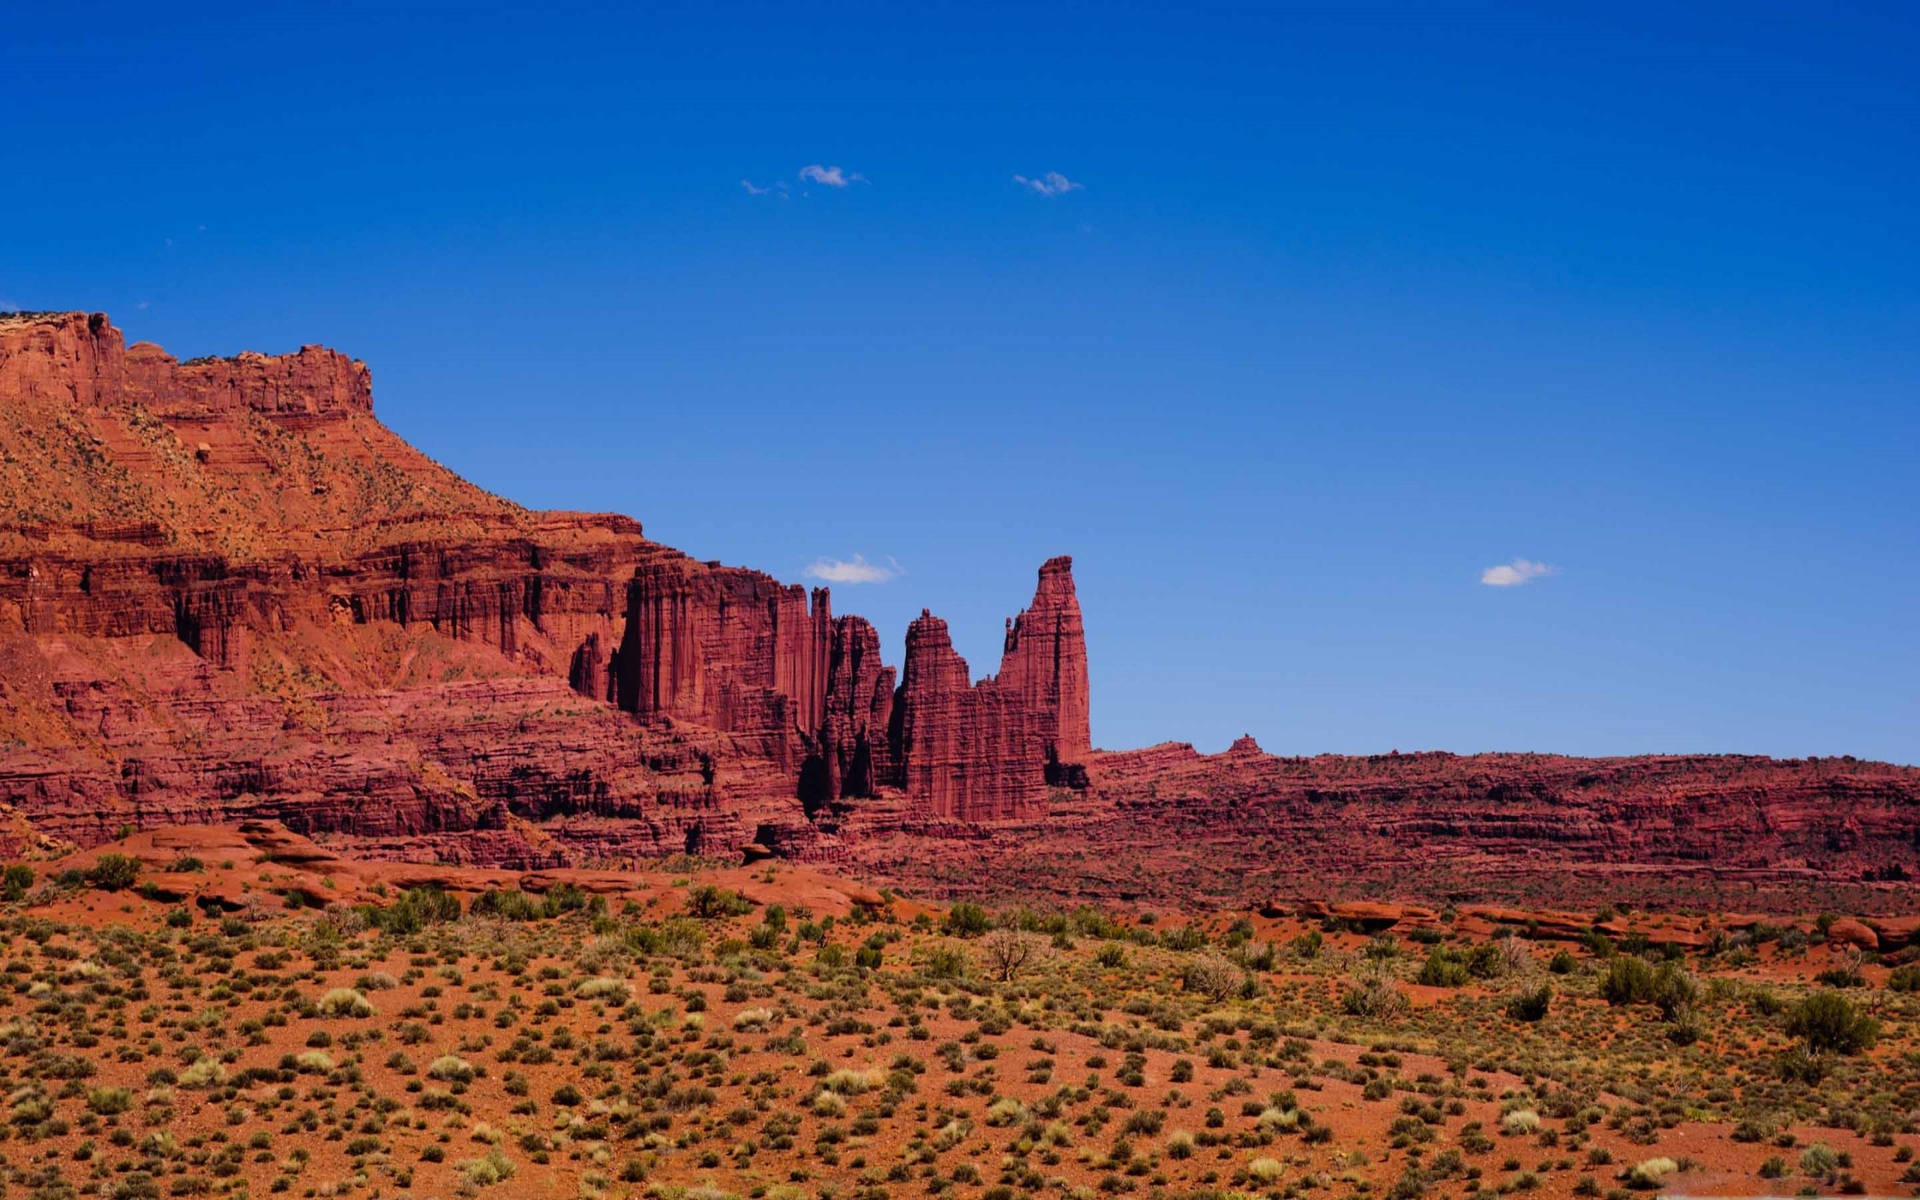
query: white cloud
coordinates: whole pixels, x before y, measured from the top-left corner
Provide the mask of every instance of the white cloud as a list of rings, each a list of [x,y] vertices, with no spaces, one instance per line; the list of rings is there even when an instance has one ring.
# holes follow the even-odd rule
[[[870,563],[861,555],[857,554],[848,560],[821,557],[805,568],[805,574],[810,578],[842,584],[884,583],[904,574],[897,561],[889,557],[885,565]]]
[[[847,187],[853,182],[864,181],[864,176],[857,173],[847,172],[837,165],[825,166],[816,163],[805,166],[798,171],[798,178],[837,189]]]
[[[1516,558],[1512,562],[1487,568],[1482,572],[1480,580],[1483,585],[1495,587],[1509,587],[1525,585],[1539,578],[1557,573],[1557,568],[1545,563]]]
[[[1084,190],[1084,185],[1070,180],[1060,172],[1048,172],[1036,178],[1031,178],[1018,174],[1012,176],[1015,182],[1030,189],[1043,196],[1059,196],[1074,190]]]

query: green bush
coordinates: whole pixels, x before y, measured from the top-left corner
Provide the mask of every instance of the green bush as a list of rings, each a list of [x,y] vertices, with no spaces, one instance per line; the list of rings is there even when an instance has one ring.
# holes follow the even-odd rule
[[[604,897],[590,895],[575,885],[563,883],[536,897],[516,889],[496,889],[485,892],[475,898],[468,909],[472,915],[497,917],[510,920],[528,921],[561,916],[573,912],[583,911],[592,916],[604,915],[606,908]]]
[[[410,935],[421,931],[431,924],[454,921],[461,916],[460,899],[435,886],[409,888],[391,905],[384,908],[370,907],[365,910],[368,924],[396,936]]]
[[[1659,1008],[1665,1020],[1679,1022],[1689,1016],[1698,1003],[1700,992],[1698,981],[1675,961],[1662,962],[1653,972],[1650,1001]]]
[[[477,1073],[476,1069],[469,1061],[452,1054],[445,1054],[436,1058],[428,1065],[427,1073],[430,1078],[449,1082],[466,1083],[474,1079]]]
[[[541,915],[549,918],[583,910],[592,915],[603,913],[605,909],[604,898],[590,895],[575,885],[563,883],[555,886],[543,895],[541,901]]]
[[[708,884],[695,887],[687,895],[687,911],[689,915],[702,919],[714,919],[745,914],[751,907],[751,903],[735,891]]]
[[[1350,1015],[1371,1018],[1390,1018],[1406,1010],[1409,1002],[1388,977],[1382,974],[1372,974],[1364,977],[1346,988],[1341,997],[1342,1009]]]
[[[989,915],[980,905],[968,902],[962,902],[954,905],[948,912],[945,919],[945,925],[950,932],[963,936],[975,936],[985,933],[991,926]]]
[[[1665,1020],[1683,1023],[1698,1003],[1700,990],[1697,980],[1678,963],[1671,961],[1662,962],[1657,968],[1638,956],[1622,955],[1611,959],[1599,985],[1600,995],[1614,1006],[1648,1003],[1658,1007]]]
[[[31,867],[20,864],[8,865],[0,876],[0,900],[13,901],[23,899],[35,881],[35,874]]]
[[[1653,990],[1653,969],[1645,960],[1631,956],[1622,956],[1611,959],[1599,985],[1600,995],[1611,1005],[1618,1007],[1651,1000]]]
[[[1839,1155],[1832,1148],[1820,1143],[1815,1143],[1807,1148],[1802,1154],[1799,1165],[1802,1174],[1812,1177],[1830,1176],[1838,1170],[1841,1164]]]
[[[140,864],[136,859],[117,853],[107,853],[100,856],[94,865],[86,871],[85,878],[90,885],[97,889],[105,891],[120,891],[132,886],[136,880],[140,869]]]
[[[490,916],[510,920],[529,921],[539,918],[542,914],[540,902],[533,897],[517,889],[497,889],[484,892],[472,901],[469,911],[476,916]]]
[[[127,1111],[133,1106],[133,1096],[131,1090],[125,1087],[101,1087],[88,1090],[87,1096],[88,1107],[92,1112],[102,1115],[113,1115]]]
[[[1453,988],[1465,985],[1471,977],[1468,967],[1460,950],[1436,947],[1429,954],[1416,978],[1416,982],[1424,986]]]
[[[1371,938],[1362,948],[1363,956],[1369,960],[1382,961],[1398,957],[1402,951],[1398,940],[1389,934],[1382,933]]]
[[[956,948],[936,946],[929,951],[923,970],[929,978],[943,979],[960,978],[966,974],[967,966],[966,956]]]
[[[490,1148],[482,1157],[462,1163],[462,1172],[467,1184],[475,1188],[488,1187],[512,1178],[515,1173],[515,1165],[497,1148]]]
[[[1809,1049],[1816,1053],[1829,1051],[1847,1055],[1856,1054],[1872,1046],[1878,1038],[1879,1021],[1861,1012],[1846,997],[1834,991],[1819,991],[1809,996],[1790,1012],[1787,1021],[1787,1033],[1805,1042]]]
[[[1204,931],[1194,926],[1189,925],[1164,931],[1161,935],[1161,943],[1168,948],[1178,951],[1194,951],[1206,945],[1207,939]]]
[[[1549,1009],[1553,995],[1552,985],[1543,983],[1536,988],[1521,993],[1509,999],[1506,1005],[1506,1012],[1513,1019],[1525,1022],[1536,1022],[1544,1018]]]
[[[1501,947],[1493,943],[1484,943],[1472,947],[1465,955],[1465,965],[1472,976],[1481,979],[1490,979],[1507,973],[1507,964]]]
[[[1773,1070],[1781,1079],[1794,1083],[1818,1086],[1828,1074],[1828,1060],[1823,1056],[1810,1053],[1799,1045],[1783,1050],[1773,1062]]]

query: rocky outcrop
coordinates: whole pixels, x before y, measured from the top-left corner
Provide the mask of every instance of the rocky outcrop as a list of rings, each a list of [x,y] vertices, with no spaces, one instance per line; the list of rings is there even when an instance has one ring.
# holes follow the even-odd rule
[[[734,733],[798,778],[798,795],[810,813],[830,802],[870,797],[887,786],[905,791],[930,818],[974,822],[1026,819],[1041,813],[1048,784],[1084,787],[1090,746],[1085,638],[1068,557],[1043,564],[1033,606],[1008,622],[1001,674],[975,685],[940,620],[924,613],[909,629],[899,689],[891,695],[893,672],[882,665],[877,634],[863,619],[834,619],[827,590],[786,586],[758,572],[681,559],[640,566],[629,585],[624,640],[609,666],[619,706],[640,715],[663,715]]]
[[[182,364],[153,344],[142,342],[129,347],[104,314],[67,313],[8,319],[0,333],[0,395],[29,406],[51,402],[76,408],[139,407],[164,420],[217,422],[239,411],[295,420],[337,417],[372,411],[370,375],[365,364],[323,347],[309,345],[290,355],[241,354],[235,357],[198,359]]]
[[[126,349],[124,360],[124,401],[146,407],[165,421],[218,423],[236,410],[256,413],[294,425],[372,412],[371,377],[366,364],[320,346],[307,345],[292,354],[274,356],[249,352],[230,358],[200,359],[181,364],[154,344],[140,342]],[[112,375],[103,373],[102,380],[110,385]]]
[[[895,757],[898,783],[936,820],[997,821],[1034,818],[1042,812],[1044,777],[1043,739],[1034,735],[1024,696],[989,679],[973,685],[966,662],[953,649],[946,623],[924,611],[908,628],[904,668],[892,715],[889,740]]]
[[[801,775],[801,798],[811,813],[832,800],[873,798],[883,785],[898,782],[896,751],[891,734],[896,672],[882,662],[879,638],[872,625],[860,617],[842,617],[835,620],[831,641],[825,709],[818,739]]]

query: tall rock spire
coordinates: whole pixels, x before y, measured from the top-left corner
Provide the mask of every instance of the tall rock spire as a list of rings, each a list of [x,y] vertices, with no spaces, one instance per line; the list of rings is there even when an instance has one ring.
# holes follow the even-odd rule
[[[1041,565],[1034,599],[1027,609],[1008,622],[998,686],[1019,696],[1028,716],[1029,733],[1038,739],[1050,782],[1066,782],[1074,773],[1066,769],[1084,763],[1091,751],[1088,676],[1084,627],[1073,581],[1071,556],[1058,556]]]

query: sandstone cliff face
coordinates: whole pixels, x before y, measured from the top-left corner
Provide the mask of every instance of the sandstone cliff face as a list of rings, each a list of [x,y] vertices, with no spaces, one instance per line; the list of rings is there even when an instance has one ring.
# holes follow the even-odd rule
[[[806,822],[828,806],[883,797],[920,815],[971,821],[1033,814],[1045,774],[1028,747],[1023,704],[999,697],[957,702],[916,691],[922,750],[910,780],[892,736],[896,681],[869,623],[832,616],[828,592],[784,585],[758,572],[696,561],[645,539],[638,523],[619,516],[526,512],[451,475],[393,435],[374,416],[366,365],[320,348],[181,363],[148,343],[129,346],[101,315],[0,319],[0,500],[0,625],[30,669],[5,683],[0,722],[21,732],[22,753],[0,757],[0,790],[65,837],[97,840],[127,823],[271,815],[307,832],[355,836],[385,852],[500,853],[511,837],[456,844],[461,833],[504,829],[509,815],[568,829],[565,844],[525,854],[734,851],[758,836],[811,846]],[[492,728],[470,705],[502,706],[505,693],[446,686],[474,675],[539,682],[542,704],[562,704],[551,683],[611,710],[569,705],[583,738],[536,743],[504,782],[454,729]],[[441,723],[408,723],[398,751],[369,753],[336,719],[397,706],[413,714],[444,706]],[[1060,669],[1016,654],[1033,705],[1045,709],[1043,757],[1056,739]],[[1060,641],[1063,559],[1043,571],[1049,645]],[[608,757],[634,736],[648,745],[640,772],[617,768]],[[1081,691],[1080,742],[1084,739],[1084,644],[1075,642]],[[26,761],[58,742],[59,761]],[[209,732],[206,755],[181,752]],[[936,728],[948,715],[965,726],[949,735]]]
[[[629,585],[624,640],[608,667],[619,706],[635,714],[668,716],[736,734],[773,762],[799,774],[798,794],[810,813],[830,801],[870,797],[886,787],[904,790],[930,818],[977,823],[1029,818],[1041,812],[1049,783],[1085,786],[1090,748],[1085,640],[1068,557],[1043,565],[1034,604],[1009,624],[1002,674],[975,686],[940,620],[926,613],[909,627],[899,689],[890,696],[893,674],[881,661],[877,635],[865,620],[833,618],[826,588],[807,593],[751,571],[679,559],[640,566]]]
[[[924,612],[909,627],[902,680],[893,710],[890,737],[901,787],[923,802],[933,818],[972,821],[1033,818],[1042,812],[1045,762],[1023,696],[989,679],[973,685],[966,662],[954,651],[945,621]]]
[[[898,774],[891,731],[896,672],[882,662],[879,638],[871,624],[859,617],[842,617],[835,620],[832,634],[825,710],[819,735],[801,779],[801,797],[811,811],[834,799],[872,798],[883,784],[897,784]]]
[[[624,640],[612,666],[619,706],[636,714],[669,716],[741,734],[762,746],[766,754],[785,765],[794,760],[800,736],[820,729],[824,711],[833,627],[827,590],[784,586],[757,572],[679,560],[649,564],[636,571],[628,588]]]

